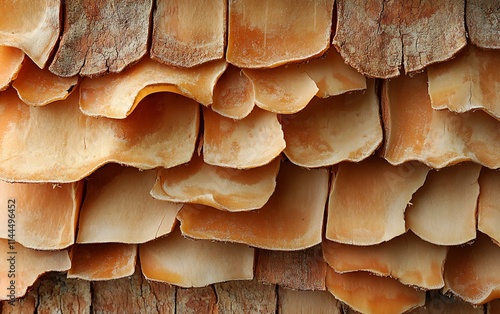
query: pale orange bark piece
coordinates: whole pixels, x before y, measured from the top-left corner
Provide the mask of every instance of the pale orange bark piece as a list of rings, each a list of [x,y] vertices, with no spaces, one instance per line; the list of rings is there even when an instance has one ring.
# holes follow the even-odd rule
[[[324,209],[328,192],[328,173],[326,169],[308,170],[289,163],[282,163],[278,176],[276,190],[267,203],[260,209],[254,211],[233,213],[221,211],[204,205],[184,205],[177,217],[181,222],[181,230],[184,235],[196,238],[244,243],[260,248],[276,250],[298,250],[311,247],[321,242]]]
[[[223,58],[225,46],[227,5],[226,0],[192,0],[188,1],[182,0],[173,1],[161,0],[156,2],[156,8],[154,16],[151,55],[153,59],[163,63],[181,67],[192,67],[209,61]]]
[[[340,314],[344,313],[341,309],[341,303],[330,293],[326,291],[298,291],[279,287],[278,294],[279,292],[278,307],[278,313],[304,313],[327,314]]]
[[[472,245],[460,246],[450,248],[444,270],[445,286],[445,291],[450,291],[457,295],[465,301],[475,304],[483,304],[500,297],[500,247],[494,244],[489,237],[479,232],[476,240]]]
[[[300,64],[299,68],[306,72],[316,84],[319,90],[316,94],[316,96],[323,98],[342,94],[350,91],[363,90],[367,88],[366,78],[352,67],[346,64],[338,52],[333,48],[328,50],[324,56],[311,60],[306,63]]]
[[[422,1],[415,5],[412,1],[358,0],[353,1],[337,0],[338,15],[337,28],[333,42],[346,62],[363,74],[374,77],[387,78],[398,76],[403,65],[406,73],[422,70],[426,66],[433,63],[447,60],[467,44],[464,19],[464,1],[458,1],[448,0],[437,3],[429,0]]]
[[[500,90],[500,76],[497,71],[500,67],[500,56],[497,51],[477,48],[473,45],[468,45],[456,58],[447,62],[429,66],[427,70],[428,76],[428,90],[433,109],[447,109],[451,111],[461,113],[472,110],[479,109],[483,110],[500,121],[500,96],[497,91]]]
[[[265,166],[244,170],[213,166],[205,163],[202,156],[195,155],[189,163],[168,169],[160,169],[150,195],[158,199],[173,202],[202,204],[224,210],[236,212],[261,208],[269,199],[276,187],[276,178],[279,170],[281,158],[277,158]]]
[[[203,108],[204,128],[203,156],[206,163],[211,165],[225,167],[240,169],[256,168],[267,164],[280,155],[280,154],[286,146],[281,126],[277,118],[277,114],[255,107],[251,113],[243,119],[239,120],[235,120],[221,116],[209,108]]]
[[[332,268],[328,267],[326,281],[327,288],[336,298],[347,304],[355,310],[364,313],[382,314],[401,313],[425,304],[425,291],[412,288],[401,283],[394,279],[387,277],[380,277],[364,271],[341,274],[336,273]]]
[[[476,215],[478,195],[480,191],[478,181],[481,166],[473,163],[465,163],[456,166],[445,168],[439,171],[430,171],[424,185],[413,195],[412,205],[407,208],[405,217],[407,227],[424,240],[439,245],[456,245],[468,242],[476,237]]]
[[[315,246],[304,250],[292,251],[258,250],[255,271],[255,276],[258,281],[267,284],[275,284],[279,286],[297,290],[326,290],[325,283],[326,270],[327,266],[322,256],[322,250],[320,245]]]
[[[204,240],[195,240],[184,238],[178,229],[167,236],[140,245],[140,256],[142,271],[146,278],[150,280],[163,281],[183,287],[203,287],[218,282],[233,280],[249,280],[253,278],[254,257],[255,249],[241,244],[216,242]]]
[[[0,46],[0,69],[2,69],[0,72],[0,91],[3,91],[7,89],[12,81],[17,78],[19,72],[22,66],[24,59],[24,53],[22,50],[12,47],[4,46]]]
[[[337,243],[328,240],[324,240],[322,244],[324,258],[328,263],[336,272],[341,273],[360,271],[369,271],[377,275],[391,277],[407,285],[420,287],[426,289],[436,289],[444,287],[443,270],[447,252],[447,247],[434,245],[423,240],[410,231],[387,242],[371,246],[356,246]]]
[[[255,93],[253,84],[247,76],[239,68],[229,65],[226,70],[217,82],[214,90],[213,101],[211,108],[216,112],[225,117],[236,119],[241,119],[249,115],[254,107],[255,101]]]
[[[228,44],[226,58],[229,62],[239,67],[248,68],[274,67],[294,61],[298,61],[312,58],[321,54],[329,48],[329,43],[331,31],[333,7],[333,0],[325,0],[310,2],[297,2],[292,4],[286,0],[273,1],[265,0],[254,1],[250,0],[239,1],[229,0],[228,33]]]
[[[477,229],[486,234],[496,241],[500,246],[500,172],[487,169],[488,168],[482,168],[479,180],[480,192],[478,202],[478,222]]]
[[[32,106],[42,106],[55,101],[66,99],[72,91],[73,92],[78,82],[78,76],[68,77],[59,77],[50,72],[48,69],[41,69],[30,60],[27,57],[18,75],[12,85],[16,90],[21,100],[25,103]]]
[[[73,244],[76,233],[76,229],[83,189],[83,182],[58,185],[48,183],[38,184],[8,183],[0,180],[0,202],[15,210],[11,213],[15,219],[16,241],[28,248],[40,250],[60,250]],[[9,217],[6,209],[5,214],[0,216],[0,238],[7,239],[9,234],[8,221]]]
[[[356,245],[374,245],[391,239],[406,232],[404,216],[405,209],[412,198],[413,193],[423,185],[429,169],[420,163],[409,163],[398,166],[392,166],[380,157],[372,156],[358,163],[345,162],[340,164],[336,174],[332,181],[328,206],[328,215],[326,231],[326,239],[342,243]]]
[[[417,74],[412,77],[402,76],[383,83],[382,98],[383,119],[385,131],[385,143],[382,154],[391,164],[399,164],[411,160],[418,160],[434,168],[440,168],[466,161],[472,161],[491,168],[500,168],[500,122],[482,111],[470,112],[466,114],[458,114],[445,110],[437,111],[432,109],[430,99],[427,90],[427,78],[424,72],[423,74]]]
[[[471,43],[481,48],[500,49],[500,7],[499,2],[487,0],[466,0],[466,21],[468,33]]]
[[[280,116],[286,143],[284,153],[293,163],[305,167],[319,167],[331,165],[347,160],[352,161],[359,161],[369,156],[378,148],[382,141],[383,133],[380,119],[378,99],[376,94],[374,81],[370,81],[368,91],[325,98],[314,98],[305,109],[295,114]]]
[[[150,194],[151,187],[155,184],[156,176],[156,170],[140,171],[136,168],[126,167],[115,164],[109,164],[88,176],[86,194],[80,213],[77,243],[102,243],[106,242],[123,243],[143,243],[167,234],[171,232],[176,221],[176,215],[183,204],[175,204],[154,199]]]
[[[49,68],[51,72],[59,76],[68,77],[79,74],[83,76],[94,76],[122,71],[127,66],[136,62],[147,53],[147,47],[149,32],[149,27],[153,0],[126,0],[116,2],[112,0],[98,1],[84,0],[65,2],[64,27],[59,47]]]
[[[255,96],[255,104],[261,108],[273,112],[284,114],[291,114],[299,111],[306,107],[309,102],[319,90],[314,81],[304,70],[295,65],[289,65],[271,69],[244,69],[243,72],[249,79],[253,85]]]
[[[24,296],[28,288],[35,283],[36,279],[44,273],[51,271],[65,271],[70,268],[71,262],[67,250],[51,251],[41,251],[29,249],[24,247],[20,244],[10,240],[0,239],[0,246],[3,248],[0,252],[0,300],[5,300],[10,299],[11,294],[17,298]]]
[[[44,68],[59,37],[61,24],[60,20],[61,10],[61,0],[21,1],[1,0],[0,3],[0,11],[3,13],[0,22],[0,46],[10,46],[19,48],[35,62],[39,68]]]
[[[199,127],[199,105],[193,101],[182,96],[166,93],[152,95],[145,99],[135,112],[124,120],[88,117],[82,114],[78,107],[78,96],[75,92],[65,100],[54,103],[48,106],[34,108],[24,104],[12,88],[0,94],[0,178],[7,181],[38,182],[74,182],[86,176],[102,165],[111,162],[115,162],[143,169],[149,169],[160,166],[165,167],[172,167],[189,161],[194,151]]]
[[[131,113],[145,96],[152,93],[168,91],[183,95],[207,106],[212,102],[213,90],[217,80],[226,68],[226,61],[216,61],[190,69],[176,68],[161,64],[148,58],[146,58],[137,64],[118,74],[111,74],[96,78],[83,78],[80,89],[80,106],[83,113],[90,116],[102,116],[119,119],[124,119]]]
[[[134,273],[135,269],[137,254],[137,244],[107,243],[99,243],[97,244],[75,244],[71,252],[71,266],[67,274],[68,278],[77,278],[90,281],[107,280],[116,279],[130,276]]]

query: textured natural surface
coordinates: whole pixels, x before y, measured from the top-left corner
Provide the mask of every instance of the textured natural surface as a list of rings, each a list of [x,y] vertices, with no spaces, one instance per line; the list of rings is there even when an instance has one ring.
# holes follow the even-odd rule
[[[500,196],[500,121],[498,111],[499,7],[495,1],[446,1],[324,0],[302,3],[285,0],[149,1],[9,2],[0,0],[0,95],[0,206],[0,313],[280,313],[497,313],[500,309]],[[59,20],[44,28],[57,6]]]

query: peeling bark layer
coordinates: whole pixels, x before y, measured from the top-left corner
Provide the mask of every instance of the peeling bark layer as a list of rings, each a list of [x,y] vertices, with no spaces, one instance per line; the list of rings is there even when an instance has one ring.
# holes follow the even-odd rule
[[[414,2],[401,0],[394,1],[378,0],[339,0],[337,4],[338,12],[338,19],[336,32],[333,43],[341,54],[346,62],[365,75],[382,78],[388,78],[398,76],[403,65],[405,73],[421,70],[429,64],[446,60],[450,58],[466,44],[464,18],[464,1],[436,1],[426,0],[415,6]]]
[[[51,72],[59,76],[67,77],[79,74],[83,76],[96,76],[111,72],[119,72],[129,65],[137,61],[146,54],[149,31],[149,25],[152,7],[152,0],[100,1],[85,0],[81,1],[65,1],[65,13],[64,30],[60,44],[53,61],[49,68]]]

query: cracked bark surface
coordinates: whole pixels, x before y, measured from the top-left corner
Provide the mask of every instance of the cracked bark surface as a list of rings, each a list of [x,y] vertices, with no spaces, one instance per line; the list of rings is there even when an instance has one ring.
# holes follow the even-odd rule
[[[265,285],[255,281],[233,281],[214,285],[214,289],[216,294],[218,311],[220,313],[275,313],[278,296],[277,295],[276,285]]]
[[[152,5],[152,0],[100,1],[82,0],[84,1],[66,1],[64,30],[60,44],[49,70],[59,76],[67,77],[79,74],[83,76],[96,76],[111,72],[119,72],[129,65],[137,61],[146,54]]]
[[[466,21],[469,37],[472,43],[478,47],[500,49],[500,2],[487,0],[466,0]]]
[[[422,70],[427,65],[449,59],[466,44],[464,17],[464,0],[458,1],[451,0],[436,2],[425,0],[417,4],[415,1],[359,0],[350,1],[340,0],[337,2],[338,14],[338,19],[336,32],[333,43],[347,63],[362,73],[371,77],[386,78],[394,77],[400,75],[402,65],[406,73]]]
[[[326,271],[327,267],[325,261],[323,260],[321,246],[317,245],[309,249],[298,251],[281,251],[259,250],[258,255],[255,276],[259,282],[271,284],[277,284],[283,287],[298,290],[326,290],[325,283]]]
[[[92,313],[175,313],[176,306],[175,303],[175,294],[176,288],[167,284],[151,282],[147,281],[142,275],[138,267],[132,276],[116,280],[97,282],[92,282]]]

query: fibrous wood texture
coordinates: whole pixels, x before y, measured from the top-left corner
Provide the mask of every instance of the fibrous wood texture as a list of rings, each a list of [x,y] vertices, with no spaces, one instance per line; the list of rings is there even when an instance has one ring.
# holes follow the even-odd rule
[[[255,274],[257,281],[269,284],[274,284],[291,289],[298,290],[325,290],[326,264],[322,257],[322,253],[321,246],[318,245],[308,249],[296,251],[286,251],[258,250]]]
[[[466,45],[464,14],[464,1],[444,1],[436,2],[429,0],[419,2],[396,0],[398,1],[372,0],[367,1],[359,0],[337,0],[338,15],[337,28],[333,42],[346,62],[364,74],[373,77],[388,78],[398,76],[403,66],[406,73],[422,70],[426,66],[432,63],[444,61],[450,58]]]
[[[461,113],[477,109],[483,110],[500,121],[500,95],[497,93],[500,88],[500,75],[497,74],[500,67],[500,55],[495,50],[484,50],[470,45],[454,59],[447,62],[429,66],[427,70],[428,76],[428,90],[433,109],[448,109],[452,111]]]
[[[254,1],[250,0],[237,1],[229,0],[228,33],[228,43],[226,58],[229,62],[239,67],[246,68],[273,67],[289,62],[302,60],[315,57],[328,49],[331,31],[333,7],[333,0],[325,0],[310,2],[294,2],[292,6],[288,0],[273,1],[265,0]]]
[[[98,170],[87,178],[86,195],[80,213],[78,230],[77,243],[104,243],[108,242],[123,243],[143,243],[165,235],[171,232],[176,222],[176,214],[183,205],[156,200],[150,195],[150,191],[155,182],[156,176],[156,170],[140,171],[136,168],[126,167],[115,164],[108,164]]]
[[[382,110],[385,133],[385,142],[382,152],[383,156],[392,164],[398,164],[412,160],[417,160],[424,163],[433,168],[440,168],[466,161],[472,161],[490,168],[500,168],[500,140],[500,122],[482,111],[471,112],[466,115],[453,113],[448,110],[437,111],[432,109],[430,99],[427,90],[427,77],[424,72],[413,76],[403,76],[390,80],[384,81],[382,92]]]
[[[286,144],[284,152],[290,161],[300,166],[307,167],[319,167],[332,165],[344,161],[359,161],[369,156],[375,151],[382,141],[382,128],[380,120],[378,101],[375,91],[374,81],[369,81],[367,91],[326,98],[313,98],[305,108],[296,114],[280,116]]]
[[[9,183],[0,180],[0,201],[5,204],[13,204],[15,208],[14,217],[15,240],[25,247],[40,250],[61,250],[73,244],[77,230],[77,224],[83,192],[83,182],[69,183],[60,185],[47,183],[39,184]],[[8,239],[9,231],[8,214],[0,216],[0,238]]]
[[[201,205],[185,205],[178,214],[178,218],[181,222],[181,230],[184,235],[196,238],[245,243],[255,247],[274,250],[298,250],[308,248],[320,243],[323,223],[323,216],[328,190],[328,173],[325,169],[309,170],[301,168],[289,163],[283,163],[280,168],[275,192],[268,202],[260,209],[249,212],[227,212]]]
[[[223,58],[225,45],[227,4],[225,0],[208,0],[204,1],[196,0],[191,1],[181,0],[176,1],[160,0],[156,2],[156,10],[154,15],[153,26],[151,54],[152,59],[168,64],[181,67],[192,67],[209,61]]]
[[[381,158],[372,156],[357,164],[348,162],[341,163],[332,181],[328,205],[328,216],[326,230],[326,238],[340,243],[359,245],[372,245],[387,241],[406,232],[404,212],[411,199],[414,192],[423,185],[429,169],[420,163],[409,163],[397,166],[392,166]]]
[[[88,117],[82,114],[78,107],[78,94],[72,94],[67,99],[48,106],[36,108],[28,106],[18,99],[17,95],[12,88],[0,94],[0,167],[0,178],[9,181],[38,182],[70,182],[80,180],[102,165],[114,161],[144,169],[150,169],[158,166],[171,167],[189,161],[194,150],[199,126],[199,105],[190,99],[173,94],[164,93],[153,95],[145,99],[140,107],[127,119],[121,121]]]
[[[136,62],[146,54],[149,31],[149,25],[152,7],[152,0],[139,0],[114,1],[110,0],[96,2],[89,0],[82,1],[69,1],[65,3],[65,17],[62,37],[53,61],[49,68],[51,72],[59,76],[67,77],[79,74],[83,76],[97,76],[102,74],[119,72],[129,65]]]
[[[261,208],[270,198],[276,188],[276,179],[281,161],[279,157],[268,164],[261,167],[249,169],[235,169],[210,165],[204,162],[202,157],[195,154],[190,162],[173,168],[159,170],[157,179],[151,191],[151,195],[160,200],[174,202],[202,204],[223,210],[234,211],[241,211]]]
[[[500,48],[500,4],[498,1],[480,0],[466,0],[466,22],[470,41],[476,46],[484,48],[493,48],[497,49]]]

